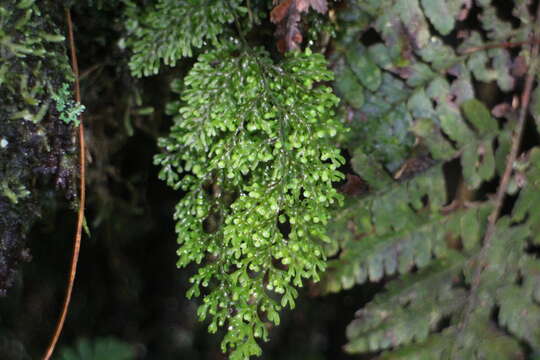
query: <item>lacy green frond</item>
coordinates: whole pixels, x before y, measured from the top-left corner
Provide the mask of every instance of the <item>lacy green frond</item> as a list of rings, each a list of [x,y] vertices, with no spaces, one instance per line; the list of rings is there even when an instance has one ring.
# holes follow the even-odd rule
[[[134,76],[139,77],[153,75],[158,73],[161,61],[170,66],[174,66],[180,58],[193,56],[193,49],[200,48],[209,43],[216,43],[218,35],[224,31],[225,25],[234,21],[235,17],[246,12],[245,8],[241,6],[242,0],[159,0],[155,6],[142,10],[129,0],[126,0],[127,11],[126,28],[129,34],[127,43],[133,52],[129,66]]]
[[[56,109],[60,114],[60,120],[67,124],[73,124],[77,127],[80,122],[79,117],[85,109],[85,106],[81,104],[74,101],[68,84],[64,83],[57,93],[53,94],[51,98],[55,101]]]
[[[224,351],[232,350],[231,359],[243,359],[262,353],[255,339],[268,339],[268,322],[279,324],[279,311],[286,306],[292,308],[304,278],[316,281],[326,266],[322,243],[329,240],[324,231],[330,217],[329,208],[342,200],[331,184],[344,176],[336,170],[345,161],[330,140],[344,130],[332,111],[338,101],[329,88],[319,83],[333,79],[323,56],[309,52],[289,54],[282,64],[275,64],[264,50],[245,51],[230,43],[226,48],[202,55],[184,80],[185,87],[180,101],[170,104],[169,110],[176,118],[170,136],[159,141],[165,152],[154,159],[162,168],[160,177],[172,187],[187,192],[176,208],[175,217],[180,246],[178,267],[194,263],[199,264],[198,273],[191,278],[193,285],[187,296],[203,296],[203,302],[198,311],[201,321],[209,317],[211,333],[224,326],[227,332],[221,346]]]

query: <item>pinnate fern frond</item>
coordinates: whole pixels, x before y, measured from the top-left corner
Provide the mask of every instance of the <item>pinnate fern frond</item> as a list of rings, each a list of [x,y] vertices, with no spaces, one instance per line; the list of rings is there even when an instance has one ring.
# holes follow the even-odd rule
[[[478,88],[487,83],[505,96],[518,90],[534,61],[529,45],[515,54],[500,44],[525,44],[538,30],[534,24],[536,20],[524,2],[513,2],[513,16],[520,20],[519,26],[501,18],[496,1],[381,1],[350,1],[341,19],[348,24],[340,36],[333,60],[336,72],[335,90],[344,99],[340,112],[353,128],[347,140],[353,170],[366,184],[368,191],[362,196],[348,199],[346,208],[338,212],[329,226],[329,235],[338,241],[338,247],[327,246],[328,255],[336,255],[323,279],[323,291],[334,292],[367,282],[388,281],[384,291],[359,310],[347,330],[348,342],[346,350],[352,353],[380,353],[379,359],[511,359],[540,354],[538,271],[540,264],[537,254],[540,224],[539,172],[540,154],[538,147],[523,150],[517,159],[510,157],[512,145],[519,144],[518,126],[519,108],[506,103],[488,106]],[[478,14],[479,29],[461,37],[456,26],[472,14]],[[357,45],[357,38],[369,29],[378,35],[370,46]],[[535,90],[530,114],[538,124],[540,91]],[[504,202],[503,212],[498,213],[505,193],[515,196],[516,202]],[[516,66],[523,60],[524,71],[516,72]],[[497,183],[496,198],[488,189]],[[459,169],[458,180],[448,175]]]

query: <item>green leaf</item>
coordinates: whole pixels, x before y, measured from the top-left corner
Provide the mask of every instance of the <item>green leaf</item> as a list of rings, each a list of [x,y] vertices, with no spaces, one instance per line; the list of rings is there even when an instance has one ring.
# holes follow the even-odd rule
[[[359,149],[354,152],[351,162],[352,166],[356,173],[362,176],[374,189],[378,189],[386,187],[392,183],[392,179],[384,169],[376,162],[374,160]]]
[[[443,35],[447,35],[454,29],[455,23],[454,15],[450,13],[450,9],[448,7],[448,1],[444,0],[422,0],[422,5],[424,9],[426,15],[437,31]]]
[[[485,105],[479,101],[475,99],[471,99],[464,102],[462,106],[464,113],[468,120],[474,125],[477,130],[481,135],[494,133],[498,131],[498,125],[495,119],[491,115]]]
[[[344,66],[342,71],[337,74],[335,82],[338,94],[340,94],[349,104],[355,108],[361,108],[364,103],[364,97],[363,93],[364,89],[348,66]]]
[[[397,0],[395,4],[397,13],[396,15],[400,17],[403,24],[412,38],[412,41],[415,47],[419,48],[423,48],[427,46],[430,38],[429,28],[419,4],[419,0]]]
[[[382,79],[380,70],[369,56],[365,48],[359,45],[360,46],[352,47],[348,50],[346,55],[348,64],[363,86],[364,86],[371,91],[376,91],[380,87]]]

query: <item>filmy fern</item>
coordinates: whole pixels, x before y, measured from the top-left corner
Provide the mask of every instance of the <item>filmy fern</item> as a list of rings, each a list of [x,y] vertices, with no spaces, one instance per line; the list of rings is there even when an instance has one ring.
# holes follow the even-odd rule
[[[167,0],[161,0],[154,6],[142,11],[130,1],[126,1],[127,9],[126,29],[130,34],[128,43],[134,52],[129,65],[134,75],[139,77],[157,74],[161,60],[167,65],[174,66],[180,58],[193,56],[193,49],[200,48],[209,43],[216,43],[218,35],[224,31],[224,24],[231,23],[236,16],[247,11],[241,5],[241,0],[224,1],[220,0],[189,0],[185,1]]]
[[[317,280],[325,265],[322,241],[330,241],[325,234],[325,226],[329,219],[329,207],[340,200],[340,196],[331,184],[343,177],[336,169],[345,161],[329,141],[342,129],[332,110],[337,101],[330,88],[316,84],[333,79],[324,58],[309,51],[289,55],[282,64],[275,64],[264,50],[239,50],[237,43],[230,43],[224,48],[202,55],[184,80],[185,87],[180,100],[170,104],[169,111],[176,117],[170,136],[159,141],[166,153],[156,156],[156,163],[162,166],[160,177],[173,187],[187,192],[176,208],[175,216],[180,245],[178,265],[184,267],[191,263],[201,264],[197,274],[190,279],[193,284],[187,296],[205,296],[198,312],[200,319],[210,318],[209,331],[214,332],[220,327],[227,327],[222,346],[223,351],[232,350],[231,359],[242,359],[261,353],[256,338],[268,339],[267,320],[279,325],[279,309],[293,306],[303,279]]]

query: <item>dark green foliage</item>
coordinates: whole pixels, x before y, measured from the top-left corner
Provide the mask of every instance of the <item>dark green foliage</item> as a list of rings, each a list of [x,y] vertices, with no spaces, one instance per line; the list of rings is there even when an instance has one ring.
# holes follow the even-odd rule
[[[170,104],[169,111],[176,118],[169,137],[160,140],[160,145],[167,153],[156,156],[156,162],[162,166],[160,177],[173,187],[188,192],[176,207],[175,216],[180,245],[178,266],[183,267],[193,262],[203,265],[191,279],[193,286],[188,293],[189,297],[204,294],[204,300],[198,311],[200,319],[210,318],[210,333],[224,326],[228,331],[222,343],[223,351],[232,350],[231,359],[241,359],[261,354],[256,338],[269,339],[265,320],[278,325],[280,320],[278,312],[284,307],[293,307],[303,278],[317,280],[325,265],[321,240],[329,241],[325,234],[325,226],[329,219],[328,207],[341,200],[332,184],[343,176],[336,170],[344,160],[329,142],[343,127],[333,117],[333,108],[338,101],[328,88],[314,84],[333,79],[322,56],[310,52],[289,54],[282,64],[275,65],[264,50],[246,50],[231,42],[224,48],[202,55],[185,79],[181,100]]]
[[[216,44],[218,35],[224,31],[224,24],[233,22],[235,17],[247,10],[240,6],[241,0],[224,1],[220,0],[189,0],[185,1],[167,0],[159,0],[156,5],[146,9],[140,9],[129,0],[126,1],[127,11],[126,29],[130,35],[128,42],[133,51],[130,67],[134,75],[139,77],[157,74],[161,61],[173,67],[180,58],[193,56],[193,49],[200,48],[209,43]]]
[[[503,47],[485,48],[484,38],[493,43],[525,41],[535,30],[525,2],[516,2],[513,14],[522,20],[518,29],[498,16],[498,9],[489,1],[478,1],[480,29],[463,38],[456,36],[456,24],[467,16],[470,4],[464,1],[350,1],[342,19],[344,25],[335,59],[337,75],[335,86],[347,102],[342,108],[354,130],[349,139],[352,167],[368,184],[371,191],[362,198],[348,200],[349,205],[330,224],[330,236],[339,240],[339,248],[328,247],[330,256],[340,251],[338,257],[330,262],[324,281],[324,290],[334,292],[367,282],[397,277],[387,283],[385,291],[359,311],[347,330],[348,342],[346,350],[352,353],[370,353],[385,350],[380,359],[512,359],[540,353],[540,305],[538,295],[538,257],[530,248],[538,245],[539,215],[539,147],[526,151],[514,166],[507,193],[517,195],[517,202],[498,219],[493,236],[485,240],[488,221],[495,205],[483,187],[488,181],[499,180],[506,166],[518,110],[502,104],[492,112],[500,118],[495,119],[476,90],[479,83],[487,83],[505,93],[513,91],[526,72],[512,71],[512,65],[524,60],[527,66],[534,66],[528,49],[521,50],[518,58]],[[443,164],[459,160],[461,171],[459,191],[451,191],[453,180],[443,174]],[[354,45],[360,33],[371,28],[381,38],[368,47]],[[459,44],[456,48],[446,44],[442,36],[452,36]],[[538,110],[535,102],[531,114],[537,119]]]
[[[114,360],[130,360],[135,359],[135,352],[131,346],[113,338],[96,338],[91,342],[87,339],[83,338],[77,342],[76,347],[72,348],[65,348],[61,350],[60,360],[103,360],[107,359]]]
[[[72,197],[73,156],[74,152],[72,128],[59,119],[59,110],[51,106],[52,94],[56,93],[62,84],[73,80],[63,44],[64,37],[49,12],[53,14],[53,9],[60,10],[53,2],[9,1],[0,5],[0,217],[0,290],[3,295],[12,282],[17,262],[29,256],[28,251],[24,249],[24,237],[39,214],[46,197],[51,197],[50,186],[65,190]]]

